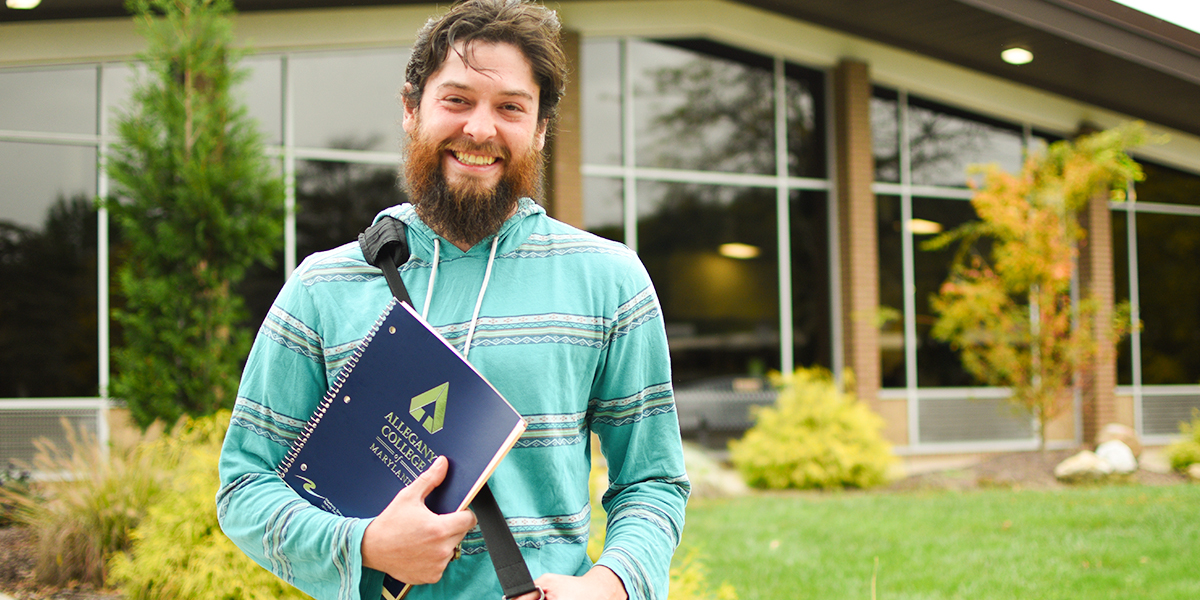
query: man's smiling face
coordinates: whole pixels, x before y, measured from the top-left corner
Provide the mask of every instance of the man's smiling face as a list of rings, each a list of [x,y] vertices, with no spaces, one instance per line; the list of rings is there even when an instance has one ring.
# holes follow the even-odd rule
[[[468,247],[494,232],[513,211],[518,196],[536,196],[541,182],[541,151],[545,144],[546,122],[538,120],[539,87],[534,81],[529,60],[511,44],[476,42],[448,53],[443,65],[426,81],[419,106],[405,105],[404,129],[410,137],[405,175],[414,204],[432,228],[455,243],[465,243]],[[469,67],[459,53],[468,55]]]

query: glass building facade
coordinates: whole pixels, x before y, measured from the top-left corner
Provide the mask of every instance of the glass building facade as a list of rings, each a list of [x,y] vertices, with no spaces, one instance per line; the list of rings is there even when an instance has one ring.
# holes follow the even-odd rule
[[[841,367],[835,177],[830,124],[839,108],[831,102],[830,68],[708,37],[651,38],[585,34],[578,45],[578,68],[583,228],[629,245],[642,257],[662,300],[676,385],[682,396],[716,382],[748,379],[801,366]],[[92,201],[109,192],[103,165],[116,117],[130,95],[137,66],[100,60],[80,64],[0,68],[0,276],[0,399],[101,399],[110,367],[106,355],[119,338],[105,316],[116,300],[108,281],[120,242]],[[1072,134],[964,107],[951,100],[876,81],[870,107],[878,249],[880,399],[907,402],[907,446],[914,451],[946,444],[987,449],[1008,442],[1032,443],[1032,421],[1009,412],[1002,391],[982,387],[965,372],[950,348],[931,337],[930,295],[948,274],[949,254],[919,248],[928,235],[972,220],[969,166],[984,162],[1017,171],[1025,155]],[[398,94],[409,49],[399,44],[363,49],[261,52],[243,61],[250,74],[238,91],[263,130],[295,211],[281,235],[279,268],[255,271],[243,286],[257,326],[287,273],[305,255],[353,240],[378,210],[406,199],[396,182],[402,135]],[[1116,299],[1128,301],[1143,326],[1118,347],[1118,393],[1143,436],[1164,441],[1200,402],[1200,281],[1190,273],[1200,256],[1200,177],[1196,170],[1142,158],[1147,175],[1128,202],[1111,205]]]

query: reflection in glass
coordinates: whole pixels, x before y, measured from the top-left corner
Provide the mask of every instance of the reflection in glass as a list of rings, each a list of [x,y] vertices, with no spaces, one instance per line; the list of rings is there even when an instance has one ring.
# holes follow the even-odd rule
[[[279,56],[252,56],[243,60],[239,66],[247,71],[247,77],[234,90],[237,101],[247,108],[249,116],[255,120],[266,144],[281,144],[283,140],[282,131],[282,113],[281,64]]]
[[[622,96],[620,43],[616,40],[586,40],[581,45],[579,82],[582,118],[583,164],[622,165],[622,118],[621,106]]]
[[[601,236],[619,242],[624,242],[623,211],[623,181],[619,179],[592,177],[585,177],[583,188],[583,205],[584,229]]]
[[[1136,184],[1137,201],[1144,202],[1191,205],[1200,205],[1200,176],[1193,174],[1148,162],[1139,161],[1142,165],[1145,175],[1145,180]]]
[[[639,185],[639,253],[650,274],[662,302],[671,352],[674,379],[679,385],[714,375],[761,374],[779,366],[778,264],[774,191],[769,189],[644,182]],[[735,242],[759,248],[757,258],[739,259],[722,256],[720,245]]]
[[[59,133],[96,134],[97,96],[97,68],[83,68],[0,72],[0,129]]]
[[[410,54],[410,49],[393,49],[359,53],[343,53],[328,55],[293,55],[289,60],[289,71],[294,97],[296,144],[302,147],[396,151],[401,147],[403,109],[398,95],[404,84],[404,70]]]
[[[1022,134],[1018,131],[962,112],[915,99],[910,96],[908,111],[908,138],[910,147],[912,183],[919,185],[967,186],[968,170],[970,166],[993,163],[1009,173],[1019,172],[1022,164],[1023,152]]]
[[[958,249],[957,244],[935,251],[921,249],[921,243],[932,238],[932,234],[921,234],[914,231],[915,322],[917,339],[918,387],[961,387],[983,385],[966,372],[957,353],[947,344],[932,337],[931,330],[937,317],[930,306],[930,297],[935,294],[949,275],[951,262]],[[942,231],[948,231],[978,218],[971,204],[964,200],[925,198],[913,198],[913,219],[939,225]],[[982,240],[973,250],[985,259],[989,258],[990,245]]]
[[[904,303],[901,201],[898,196],[877,196],[877,233],[879,249],[880,345],[881,387],[906,387],[906,360],[904,332]]]
[[[830,296],[831,283],[829,269],[828,207],[826,194],[822,192],[794,190],[790,194],[790,231],[794,361],[797,366],[821,366],[832,369],[832,338]]]
[[[896,93],[877,87],[870,103],[870,113],[872,140],[875,169],[875,180],[881,182],[900,183],[899,108]]]
[[[824,131],[824,80],[821,73],[788,63],[784,67],[787,120],[786,138],[788,150],[788,172],[789,176],[820,178],[826,177],[826,165]]]
[[[715,47],[711,42],[675,42],[671,45],[640,41],[630,42],[631,62],[635,65],[634,81],[637,165],[644,167],[768,174],[774,173],[774,84],[770,60],[759,56],[755,66],[678,47],[682,45]]]
[[[1143,328],[1140,335],[1142,383],[1149,385],[1164,384],[1200,384],[1200,278],[1196,274],[1196,267],[1200,260],[1200,216],[1143,213],[1136,216],[1140,312]]]
[[[0,205],[0,279],[5,293],[0,294],[0,397],[71,397],[98,395],[97,258],[97,217],[94,208],[96,151],[92,148],[30,144],[0,143],[0,167],[6,187]]]
[[[357,240],[357,235],[369,226],[379,211],[408,200],[405,194],[397,185],[397,167],[376,165],[320,161],[298,161],[296,180],[297,211],[296,218],[297,254],[301,257]]]

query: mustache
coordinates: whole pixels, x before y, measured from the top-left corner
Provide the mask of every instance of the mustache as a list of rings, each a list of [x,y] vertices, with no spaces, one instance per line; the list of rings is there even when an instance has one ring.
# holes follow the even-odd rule
[[[461,139],[442,142],[437,150],[465,153],[493,156],[506,161],[510,159],[511,155],[508,150],[493,142],[478,143]]]

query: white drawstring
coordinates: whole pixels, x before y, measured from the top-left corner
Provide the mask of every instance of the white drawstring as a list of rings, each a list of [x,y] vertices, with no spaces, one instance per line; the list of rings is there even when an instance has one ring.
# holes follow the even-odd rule
[[[482,283],[466,338],[463,353],[464,358],[468,357],[482,302],[486,290],[488,286],[498,244],[499,235],[495,235],[493,239],[488,262],[486,267],[484,279]]]
[[[422,312],[422,318],[428,321],[428,315],[432,293],[438,267],[440,251],[440,245],[438,237],[434,237],[434,250],[433,265],[428,283],[426,296]]]

